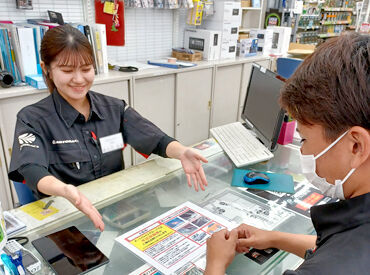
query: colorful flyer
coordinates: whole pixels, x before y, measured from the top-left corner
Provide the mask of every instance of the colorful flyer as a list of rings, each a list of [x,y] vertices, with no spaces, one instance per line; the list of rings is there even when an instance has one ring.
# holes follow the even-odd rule
[[[237,225],[233,224],[198,206],[190,202],[186,202],[181,205],[138,227],[116,238],[117,241],[164,274],[175,274],[178,270],[205,253],[206,249],[206,240],[214,233],[223,229],[231,229]]]

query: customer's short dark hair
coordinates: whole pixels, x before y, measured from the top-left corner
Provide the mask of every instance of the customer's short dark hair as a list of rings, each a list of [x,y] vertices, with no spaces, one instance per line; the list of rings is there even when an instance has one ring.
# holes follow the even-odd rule
[[[330,140],[335,139],[341,133],[353,126],[360,126],[370,131],[370,58],[369,54],[370,46],[370,36],[356,33],[345,33],[339,37],[331,39],[318,47],[313,54],[306,58],[287,82],[282,90],[280,101],[281,105],[285,109],[299,122],[306,125],[318,124],[322,126],[325,130],[326,137]]]

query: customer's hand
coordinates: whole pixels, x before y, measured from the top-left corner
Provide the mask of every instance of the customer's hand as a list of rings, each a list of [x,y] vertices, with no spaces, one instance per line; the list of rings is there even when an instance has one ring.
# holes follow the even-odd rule
[[[229,231],[225,229],[213,234],[207,241],[207,262],[206,269],[204,274],[207,275],[225,274],[227,266],[231,263],[235,256],[238,237],[237,231]]]
[[[65,188],[65,198],[67,198],[73,205],[87,216],[88,216],[93,223],[95,227],[101,231],[101,233],[104,229],[104,224],[102,220],[102,217],[98,211],[91,203],[80,191],[78,188],[70,184],[66,184],[64,188]]]
[[[206,158],[205,158],[199,154],[194,150],[190,148],[186,148],[179,158],[183,167],[185,173],[187,178],[188,186],[190,187],[194,186],[195,190],[198,191],[200,186],[200,188],[204,191],[206,186],[208,185],[203,168],[202,169],[202,164],[201,162],[207,163],[208,162]]]
[[[268,231],[259,229],[255,227],[244,224],[241,225],[231,231],[237,233],[239,239],[236,248],[237,252],[242,253],[248,252],[250,247],[258,249],[266,249],[272,247],[272,237],[273,231]]]

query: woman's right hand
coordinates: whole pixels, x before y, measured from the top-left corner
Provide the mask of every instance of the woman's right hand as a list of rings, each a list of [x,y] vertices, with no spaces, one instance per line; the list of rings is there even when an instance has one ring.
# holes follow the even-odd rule
[[[104,229],[104,224],[102,220],[102,217],[98,211],[86,197],[82,194],[78,188],[70,184],[66,184],[64,187],[65,196],[73,205],[87,216],[88,216],[93,223],[95,227],[101,231],[101,233]]]

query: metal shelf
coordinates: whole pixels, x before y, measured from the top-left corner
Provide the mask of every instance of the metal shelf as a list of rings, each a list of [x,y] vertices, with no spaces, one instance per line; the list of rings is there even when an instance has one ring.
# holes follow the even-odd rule
[[[323,7],[322,10],[327,11],[335,11],[342,12],[340,11],[347,12],[345,11],[352,12],[353,12],[353,8],[349,8],[333,7]]]
[[[245,10],[257,10],[255,11],[260,10],[261,10],[261,8],[249,7],[243,7],[240,9]]]
[[[320,24],[325,25],[340,25],[351,24],[351,21],[334,21],[332,22],[328,21],[324,21]]]
[[[321,38],[328,38],[333,37],[340,36],[340,33],[328,33],[324,34],[318,34],[318,37]]]

